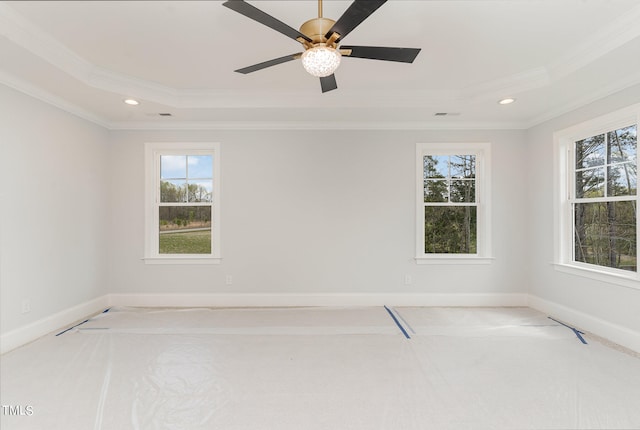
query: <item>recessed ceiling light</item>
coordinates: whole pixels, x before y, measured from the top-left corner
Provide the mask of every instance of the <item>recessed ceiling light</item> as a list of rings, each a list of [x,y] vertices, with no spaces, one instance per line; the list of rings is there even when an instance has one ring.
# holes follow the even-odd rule
[[[498,101],[498,103],[502,105],[507,105],[512,103],[516,101],[516,99],[514,98],[505,98]]]
[[[128,98],[129,99],[125,99],[124,102],[126,104],[134,106],[139,105],[139,103],[138,101],[134,99]]]

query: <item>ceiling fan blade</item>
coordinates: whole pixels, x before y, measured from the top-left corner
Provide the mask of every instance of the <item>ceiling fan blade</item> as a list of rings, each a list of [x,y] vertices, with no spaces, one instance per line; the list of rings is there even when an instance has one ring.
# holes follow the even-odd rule
[[[330,76],[325,77],[321,77],[320,80],[322,91],[324,93],[333,90],[337,89],[337,84],[335,76],[335,74],[331,74]]]
[[[241,14],[277,31],[295,40],[299,38],[302,38],[307,41],[311,42],[311,39],[293,28],[246,2],[243,0],[228,0],[222,5]]]
[[[388,0],[354,0],[354,1],[327,33],[325,36],[328,40],[333,33],[337,33],[341,36],[336,40],[341,40]]]
[[[340,46],[340,50],[349,50],[352,52],[346,56],[350,57],[370,59],[401,62],[408,63],[412,63],[422,49],[418,48],[407,48],[385,47],[361,46]]]
[[[246,74],[260,70],[296,59],[302,54],[297,52],[296,54],[292,54],[260,63],[240,69],[234,71],[239,73]]]

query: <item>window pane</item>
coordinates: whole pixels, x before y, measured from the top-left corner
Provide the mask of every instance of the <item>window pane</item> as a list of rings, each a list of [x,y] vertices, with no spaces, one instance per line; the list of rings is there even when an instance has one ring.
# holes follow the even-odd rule
[[[612,131],[608,133],[608,141],[610,148],[610,158],[609,163],[626,162],[636,163],[637,133],[637,126],[636,125]]]
[[[581,169],[589,167],[600,166],[605,164],[605,143],[604,134],[601,134],[576,142],[576,169]]]
[[[186,170],[187,163],[185,155],[163,155],[160,159],[161,168],[160,169],[160,173],[161,179],[183,179],[187,178],[187,168]]]
[[[424,170],[424,178],[445,178],[449,176],[449,156],[437,156],[431,155],[429,156],[424,156],[423,160]]]
[[[161,206],[159,209],[159,254],[211,254],[211,206]]]
[[[604,167],[599,168],[577,171],[576,174],[576,198],[587,198],[604,197]]]
[[[615,165],[608,168],[608,179],[607,190],[608,196],[635,195],[637,186],[636,168],[635,164],[627,163],[622,163],[624,164]]]
[[[187,184],[185,180],[161,180],[160,185],[160,202],[185,202],[186,198]]]
[[[451,202],[464,202],[466,203],[475,202],[475,180],[452,180],[451,183],[450,194],[450,198]]]
[[[458,155],[456,156],[452,156],[450,162],[450,169],[452,178],[475,178],[475,155]]]
[[[212,202],[213,185],[211,180],[203,180],[201,181],[194,181],[189,183],[188,188],[188,202]]]
[[[424,202],[448,202],[448,182],[445,180],[424,180]]]
[[[623,201],[621,202],[580,203],[574,204],[574,257],[576,261],[637,272],[636,251],[636,206],[635,201]]]
[[[425,210],[425,235],[424,242],[425,248],[425,253],[429,254],[433,253],[444,254],[473,254],[477,253],[477,208],[473,206],[428,206],[424,208]]]
[[[210,155],[200,155],[196,156],[192,155],[188,155],[188,175],[190,179],[209,179],[213,177],[213,163],[212,165],[213,157]]]

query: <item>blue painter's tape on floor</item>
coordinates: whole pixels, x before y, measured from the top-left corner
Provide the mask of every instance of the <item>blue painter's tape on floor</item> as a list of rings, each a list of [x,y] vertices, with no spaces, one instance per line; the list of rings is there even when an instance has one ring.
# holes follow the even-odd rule
[[[582,337],[584,333],[566,324],[551,317],[547,317],[550,319],[555,322],[564,326],[572,330],[578,338],[583,344],[587,344],[586,340]]]
[[[55,335],[55,336],[59,336],[73,329],[74,328],[79,326],[89,321],[89,319],[87,319],[82,322],[71,327]]]
[[[398,318],[401,323],[412,333],[413,333],[415,336],[416,332],[412,327],[405,319],[402,315],[396,308],[392,308],[393,311]]]
[[[390,309],[386,306],[384,306],[384,307],[396,324],[400,329],[404,335],[407,339],[411,339],[409,335],[402,325],[400,323],[396,317]]]
[[[83,321],[67,329],[66,329],[59,333],[54,336],[59,336],[89,321],[91,319],[87,319]],[[107,308],[101,313],[103,314],[109,312],[111,308]]]

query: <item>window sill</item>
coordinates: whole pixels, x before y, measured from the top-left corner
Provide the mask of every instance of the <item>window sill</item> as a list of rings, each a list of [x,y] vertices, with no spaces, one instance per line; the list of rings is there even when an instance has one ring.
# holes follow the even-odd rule
[[[599,281],[635,289],[640,289],[640,281],[638,278],[638,274],[634,272],[630,272],[627,274],[621,273],[621,274],[609,272],[588,266],[584,266],[575,264],[559,263],[553,263],[556,270],[561,272],[579,276]]]
[[[144,264],[159,265],[216,265],[221,263],[222,258],[218,257],[195,257],[191,256],[187,257],[175,256],[169,257],[149,257],[143,258]]]
[[[490,257],[469,256],[467,255],[461,256],[439,255],[434,255],[432,256],[419,256],[415,257],[416,264],[421,265],[484,265],[493,263],[494,258]]]

